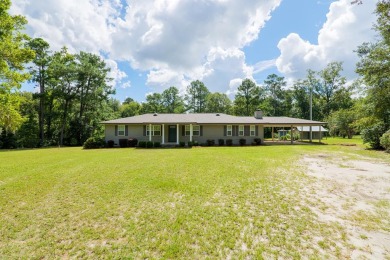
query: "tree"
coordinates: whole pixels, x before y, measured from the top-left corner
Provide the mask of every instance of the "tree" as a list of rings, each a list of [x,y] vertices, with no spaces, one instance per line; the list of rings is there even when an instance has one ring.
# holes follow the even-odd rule
[[[34,52],[26,46],[26,42],[30,39],[27,35],[22,32],[27,21],[24,17],[18,15],[12,16],[8,14],[11,4],[11,0],[2,0],[0,3],[0,112],[0,125],[7,131],[14,131],[19,128],[23,121],[23,119],[18,110],[20,101],[20,96],[14,94],[20,87],[21,83],[29,79],[30,75],[24,71],[24,65],[34,58]]]
[[[268,104],[272,107],[271,114],[271,115],[275,116],[279,116],[284,115],[284,111],[282,107],[282,104],[286,96],[283,94],[285,94],[282,88],[286,86],[286,82],[283,77],[277,76],[276,74],[272,74],[267,76],[266,80],[264,80],[264,88],[266,92],[268,101]]]
[[[129,97],[128,97],[121,103],[124,104],[129,104],[135,100]]]
[[[161,95],[162,95],[162,102],[167,113],[180,113],[184,112],[184,104],[183,99],[179,96],[179,92],[177,88],[173,86],[171,86],[171,87],[163,91]]]
[[[44,142],[45,137],[44,133],[45,111],[45,101],[46,97],[45,86],[48,80],[48,76],[47,71],[51,58],[50,53],[49,47],[50,48],[49,44],[41,38],[36,38],[29,41],[28,45],[35,53],[35,57],[33,61],[34,66],[30,67],[30,72],[32,76],[32,81],[37,83],[39,87],[39,91],[38,95],[39,101],[39,124],[38,122],[39,127],[39,131],[40,145],[42,146]]]
[[[223,113],[230,114],[231,112],[232,106],[232,102],[226,94],[215,92],[216,93],[211,93],[207,96],[206,103],[206,112],[211,113]]]
[[[248,116],[253,115],[254,112],[258,107],[260,103],[260,93],[261,93],[260,89],[253,81],[249,79],[244,79],[238,89],[234,102],[235,106],[235,113],[238,115],[243,115]]]
[[[142,107],[138,102],[134,101],[131,101],[133,102],[122,104],[120,107],[120,117],[129,117],[137,115],[139,115],[141,111]]]
[[[197,81],[192,81],[188,87],[187,85],[187,90],[185,95],[186,107],[187,111],[190,111],[194,113],[203,113],[205,112],[206,104],[206,99],[210,92],[203,82],[196,80]]]
[[[390,65],[390,33],[389,29],[390,18],[389,14],[390,10],[390,2],[388,1],[382,0],[377,3],[376,12],[377,16],[378,16],[376,24],[374,27],[377,32],[379,32],[378,42],[374,43],[363,43],[357,50],[360,60],[357,64],[356,72],[362,76],[363,80],[367,87],[366,91],[367,97],[367,101],[372,105],[372,115],[383,123],[388,130],[390,127],[390,81],[389,77]]]
[[[164,112],[164,108],[162,99],[162,95],[159,93],[154,93],[147,95],[146,100],[142,107],[142,112],[145,113],[160,113]]]
[[[352,138],[355,133],[355,126],[354,124],[357,118],[357,115],[355,111],[351,109],[342,109],[335,112],[331,113],[327,120],[329,125],[329,130],[331,135],[336,136],[348,137],[348,139],[352,139]]]

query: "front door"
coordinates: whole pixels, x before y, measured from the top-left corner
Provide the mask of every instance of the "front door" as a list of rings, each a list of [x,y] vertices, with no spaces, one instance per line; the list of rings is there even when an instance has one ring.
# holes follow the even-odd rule
[[[168,128],[169,129],[168,134],[168,142],[176,142],[177,140],[177,126],[175,125],[169,125]]]

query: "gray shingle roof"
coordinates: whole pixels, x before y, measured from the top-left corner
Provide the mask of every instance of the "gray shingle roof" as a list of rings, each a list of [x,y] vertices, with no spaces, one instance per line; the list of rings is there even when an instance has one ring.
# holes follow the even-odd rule
[[[326,124],[325,122],[313,121],[302,119],[287,117],[264,117],[261,119],[257,119],[254,117],[246,117],[234,116],[221,113],[200,113],[196,114],[147,114],[136,116],[106,121],[102,122],[102,124],[192,124],[251,124],[274,125],[321,125]]]

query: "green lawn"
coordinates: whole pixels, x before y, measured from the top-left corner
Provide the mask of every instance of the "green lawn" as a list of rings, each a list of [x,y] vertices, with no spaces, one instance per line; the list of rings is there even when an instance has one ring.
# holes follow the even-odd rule
[[[352,156],[361,154],[387,160],[386,154],[365,150],[360,146],[354,147],[335,145],[283,145],[279,146],[239,147],[212,147],[185,149],[117,149],[83,150],[79,148],[55,148],[34,150],[0,151],[0,258],[138,258],[234,258],[298,258],[307,256],[340,257],[340,245],[346,245],[346,234],[342,227],[318,222],[314,213],[308,208],[306,199],[300,191],[312,180],[304,175],[298,161],[302,155],[309,153],[343,152]]]

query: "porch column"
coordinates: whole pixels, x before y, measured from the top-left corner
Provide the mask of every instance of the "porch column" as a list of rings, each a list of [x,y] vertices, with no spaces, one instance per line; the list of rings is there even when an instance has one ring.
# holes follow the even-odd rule
[[[152,141],[152,126],[153,125],[149,124],[149,141]]]
[[[164,128],[164,124],[162,124],[162,144],[166,143],[165,142],[165,137]]]
[[[177,124],[177,144],[179,144],[179,131],[180,133],[179,128],[179,124]]]
[[[274,127],[272,127],[272,141],[274,141]]]
[[[190,142],[192,142],[193,132],[193,126],[194,125],[190,124]]]
[[[310,124],[310,128],[309,130],[310,132],[309,133],[309,138],[311,143],[312,141],[312,127]]]
[[[293,143],[293,126],[291,125],[290,135],[291,137],[291,146]]]
[[[321,144],[321,127],[323,126],[319,126],[319,141]]]

